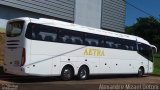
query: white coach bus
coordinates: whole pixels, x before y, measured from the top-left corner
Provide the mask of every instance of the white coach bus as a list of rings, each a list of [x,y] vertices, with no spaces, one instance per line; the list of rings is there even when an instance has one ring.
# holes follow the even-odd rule
[[[4,67],[4,71],[11,74],[29,76],[27,75],[44,76],[61,76],[63,80],[71,80],[74,76],[78,76],[78,78],[82,80],[87,79],[91,75],[98,75],[119,74],[135,74],[141,77],[143,74],[152,73],[153,71],[153,49],[157,48],[145,40],[139,37],[125,34],[108,31],[93,28],[82,26],[75,24],[55,20],[40,18],[41,19],[36,19],[25,17],[23,18],[18,18],[8,21],[6,35],[5,54]]]

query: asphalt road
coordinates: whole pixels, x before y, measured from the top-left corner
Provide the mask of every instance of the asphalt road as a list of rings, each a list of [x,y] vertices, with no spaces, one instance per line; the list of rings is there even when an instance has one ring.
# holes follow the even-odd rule
[[[62,81],[58,78],[48,77],[24,77],[8,75],[4,75],[0,76],[0,90],[2,89],[3,90],[102,90],[115,89],[113,90],[122,89],[137,90],[141,89],[146,90],[148,89],[153,90],[160,90],[160,78],[159,76],[155,76],[145,75],[145,76],[140,78],[132,75],[120,75],[112,76],[114,75],[106,76],[93,76],[88,80],[77,80],[77,79],[69,81]]]

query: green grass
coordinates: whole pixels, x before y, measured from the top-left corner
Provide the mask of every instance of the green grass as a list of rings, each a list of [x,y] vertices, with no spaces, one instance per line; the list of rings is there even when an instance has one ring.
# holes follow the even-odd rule
[[[154,72],[152,73],[160,75],[160,52],[159,54],[155,54],[154,57],[155,58],[154,61]]]

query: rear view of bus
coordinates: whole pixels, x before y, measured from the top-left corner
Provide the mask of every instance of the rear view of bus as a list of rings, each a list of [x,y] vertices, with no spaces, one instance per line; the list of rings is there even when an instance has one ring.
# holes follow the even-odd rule
[[[6,31],[6,35],[5,50],[5,54],[4,67],[4,71],[7,73],[22,75],[24,75],[24,73],[23,68],[22,68],[25,63],[26,58],[26,54],[25,43],[24,35],[23,35],[25,31],[24,32],[25,20],[20,19],[16,19],[14,20],[10,20],[7,25]],[[29,18],[28,19],[29,21]]]

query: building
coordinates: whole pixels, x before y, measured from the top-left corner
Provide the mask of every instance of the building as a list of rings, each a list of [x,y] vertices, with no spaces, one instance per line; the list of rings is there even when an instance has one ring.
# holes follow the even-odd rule
[[[125,22],[125,11],[126,5],[125,0],[0,0],[0,23],[4,23],[0,25],[0,27],[4,28],[6,21],[13,18],[22,17],[44,18],[51,18],[69,22],[87,26],[97,28],[114,31],[120,32],[124,32]]]

